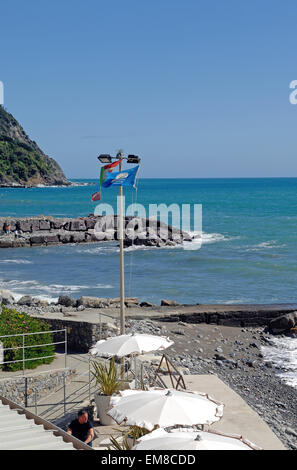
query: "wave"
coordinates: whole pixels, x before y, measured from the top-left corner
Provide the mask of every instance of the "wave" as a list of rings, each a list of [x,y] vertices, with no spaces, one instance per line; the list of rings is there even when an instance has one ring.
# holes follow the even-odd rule
[[[54,284],[44,285],[34,280],[28,280],[24,281],[16,280],[8,280],[0,279],[0,288],[7,289],[11,291],[17,302],[23,295],[31,295],[42,300],[47,300],[55,303],[58,299],[57,295],[69,295],[77,293],[81,294],[81,291],[85,290],[94,289],[111,289],[114,287],[110,284],[105,284],[99,283],[92,285],[72,285]]]
[[[229,236],[218,233],[209,233],[203,232],[202,235],[202,244],[208,244],[226,241],[231,241],[235,239],[239,239],[241,237],[233,236]]]
[[[232,305],[233,304],[237,305],[238,304],[246,304],[253,303],[253,299],[242,298],[239,298],[235,299],[228,300],[224,299],[218,299],[216,300],[216,304]]]
[[[269,346],[262,346],[261,350],[264,357],[264,361],[272,363],[277,370],[277,376],[288,385],[297,388],[297,338],[291,338],[288,337],[284,338],[271,338]]]
[[[262,242],[251,247],[245,249],[245,251],[249,252],[250,251],[259,251],[267,249],[275,249],[282,248],[286,247],[286,244],[278,244],[278,242],[274,240],[270,240],[272,241],[268,241]]]
[[[10,263],[17,264],[33,264],[33,262],[28,260],[18,259],[2,259],[4,260],[0,260],[0,263],[5,264],[12,264]]]

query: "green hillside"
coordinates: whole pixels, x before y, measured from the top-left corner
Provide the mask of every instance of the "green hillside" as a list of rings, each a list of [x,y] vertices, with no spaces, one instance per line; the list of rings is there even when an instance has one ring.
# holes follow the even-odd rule
[[[45,155],[35,142],[31,141],[15,118],[10,114],[0,105],[0,186],[7,186],[21,185],[26,186],[35,186],[39,184],[48,185],[69,185],[70,183],[67,179],[62,170],[55,160]]]

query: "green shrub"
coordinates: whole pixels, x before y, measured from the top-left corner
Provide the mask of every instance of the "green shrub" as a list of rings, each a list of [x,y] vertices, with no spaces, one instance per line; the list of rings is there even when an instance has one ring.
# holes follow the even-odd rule
[[[35,318],[23,313],[20,313],[13,309],[2,307],[2,314],[0,314],[0,336],[21,334],[22,333],[36,333],[50,330],[50,326],[42,320]],[[27,347],[24,349],[25,365],[25,369],[32,369],[42,364],[48,364],[52,362],[55,357],[40,358],[54,355],[54,345],[50,345],[53,341],[53,334],[51,332],[41,334],[25,335],[24,345]],[[4,362],[9,361],[15,361],[20,360],[21,362],[10,363],[1,365],[3,371],[12,371],[21,370],[23,367],[23,336],[12,336],[7,338],[0,338],[0,340],[3,344],[4,348],[12,348],[4,352]],[[26,346],[34,346],[29,348]],[[42,346],[44,344],[49,346]],[[33,360],[26,360],[31,358]],[[15,348],[22,347],[19,349]]]

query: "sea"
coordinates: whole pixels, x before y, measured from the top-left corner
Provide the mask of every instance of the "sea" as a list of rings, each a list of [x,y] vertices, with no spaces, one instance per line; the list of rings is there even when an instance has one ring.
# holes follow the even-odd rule
[[[275,303],[296,304],[297,272],[296,254],[297,202],[297,178],[148,179],[140,177],[136,189],[124,189],[125,207],[141,204],[149,214],[150,204],[177,204],[181,209],[183,205],[202,205],[202,243],[195,246],[188,243],[174,247],[154,248],[133,246],[125,250],[125,295],[159,304],[162,299],[174,299],[180,303],[229,304],[249,303],[268,304]],[[119,297],[119,247],[117,242],[102,242],[94,244],[10,249],[0,250],[0,289],[10,289],[17,299],[26,293],[54,302],[64,293],[76,298],[82,296]],[[49,215],[56,217],[78,217],[93,214],[98,202],[91,202],[91,195],[98,190],[98,180],[72,180],[74,185],[70,187],[0,188],[0,216],[19,217]],[[297,338],[276,338],[275,343],[264,351],[266,360],[274,363],[285,381],[297,389]],[[101,202],[112,206],[116,213],[117,201],[117,188],[103,189]],[[196,228],[191,220],[190,231]]]

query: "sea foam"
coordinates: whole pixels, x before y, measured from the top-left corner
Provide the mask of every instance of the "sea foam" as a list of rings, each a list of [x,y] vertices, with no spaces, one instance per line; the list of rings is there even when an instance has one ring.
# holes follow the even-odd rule
[[[261,350],[264,357],[264,362],[270,362],[276,368],[278,377],[287,384],[297,389],[297,338],[287,337],[283,337],[279,338],[277,337],[270,340],[270,345],[266,346],[262,346]]]

